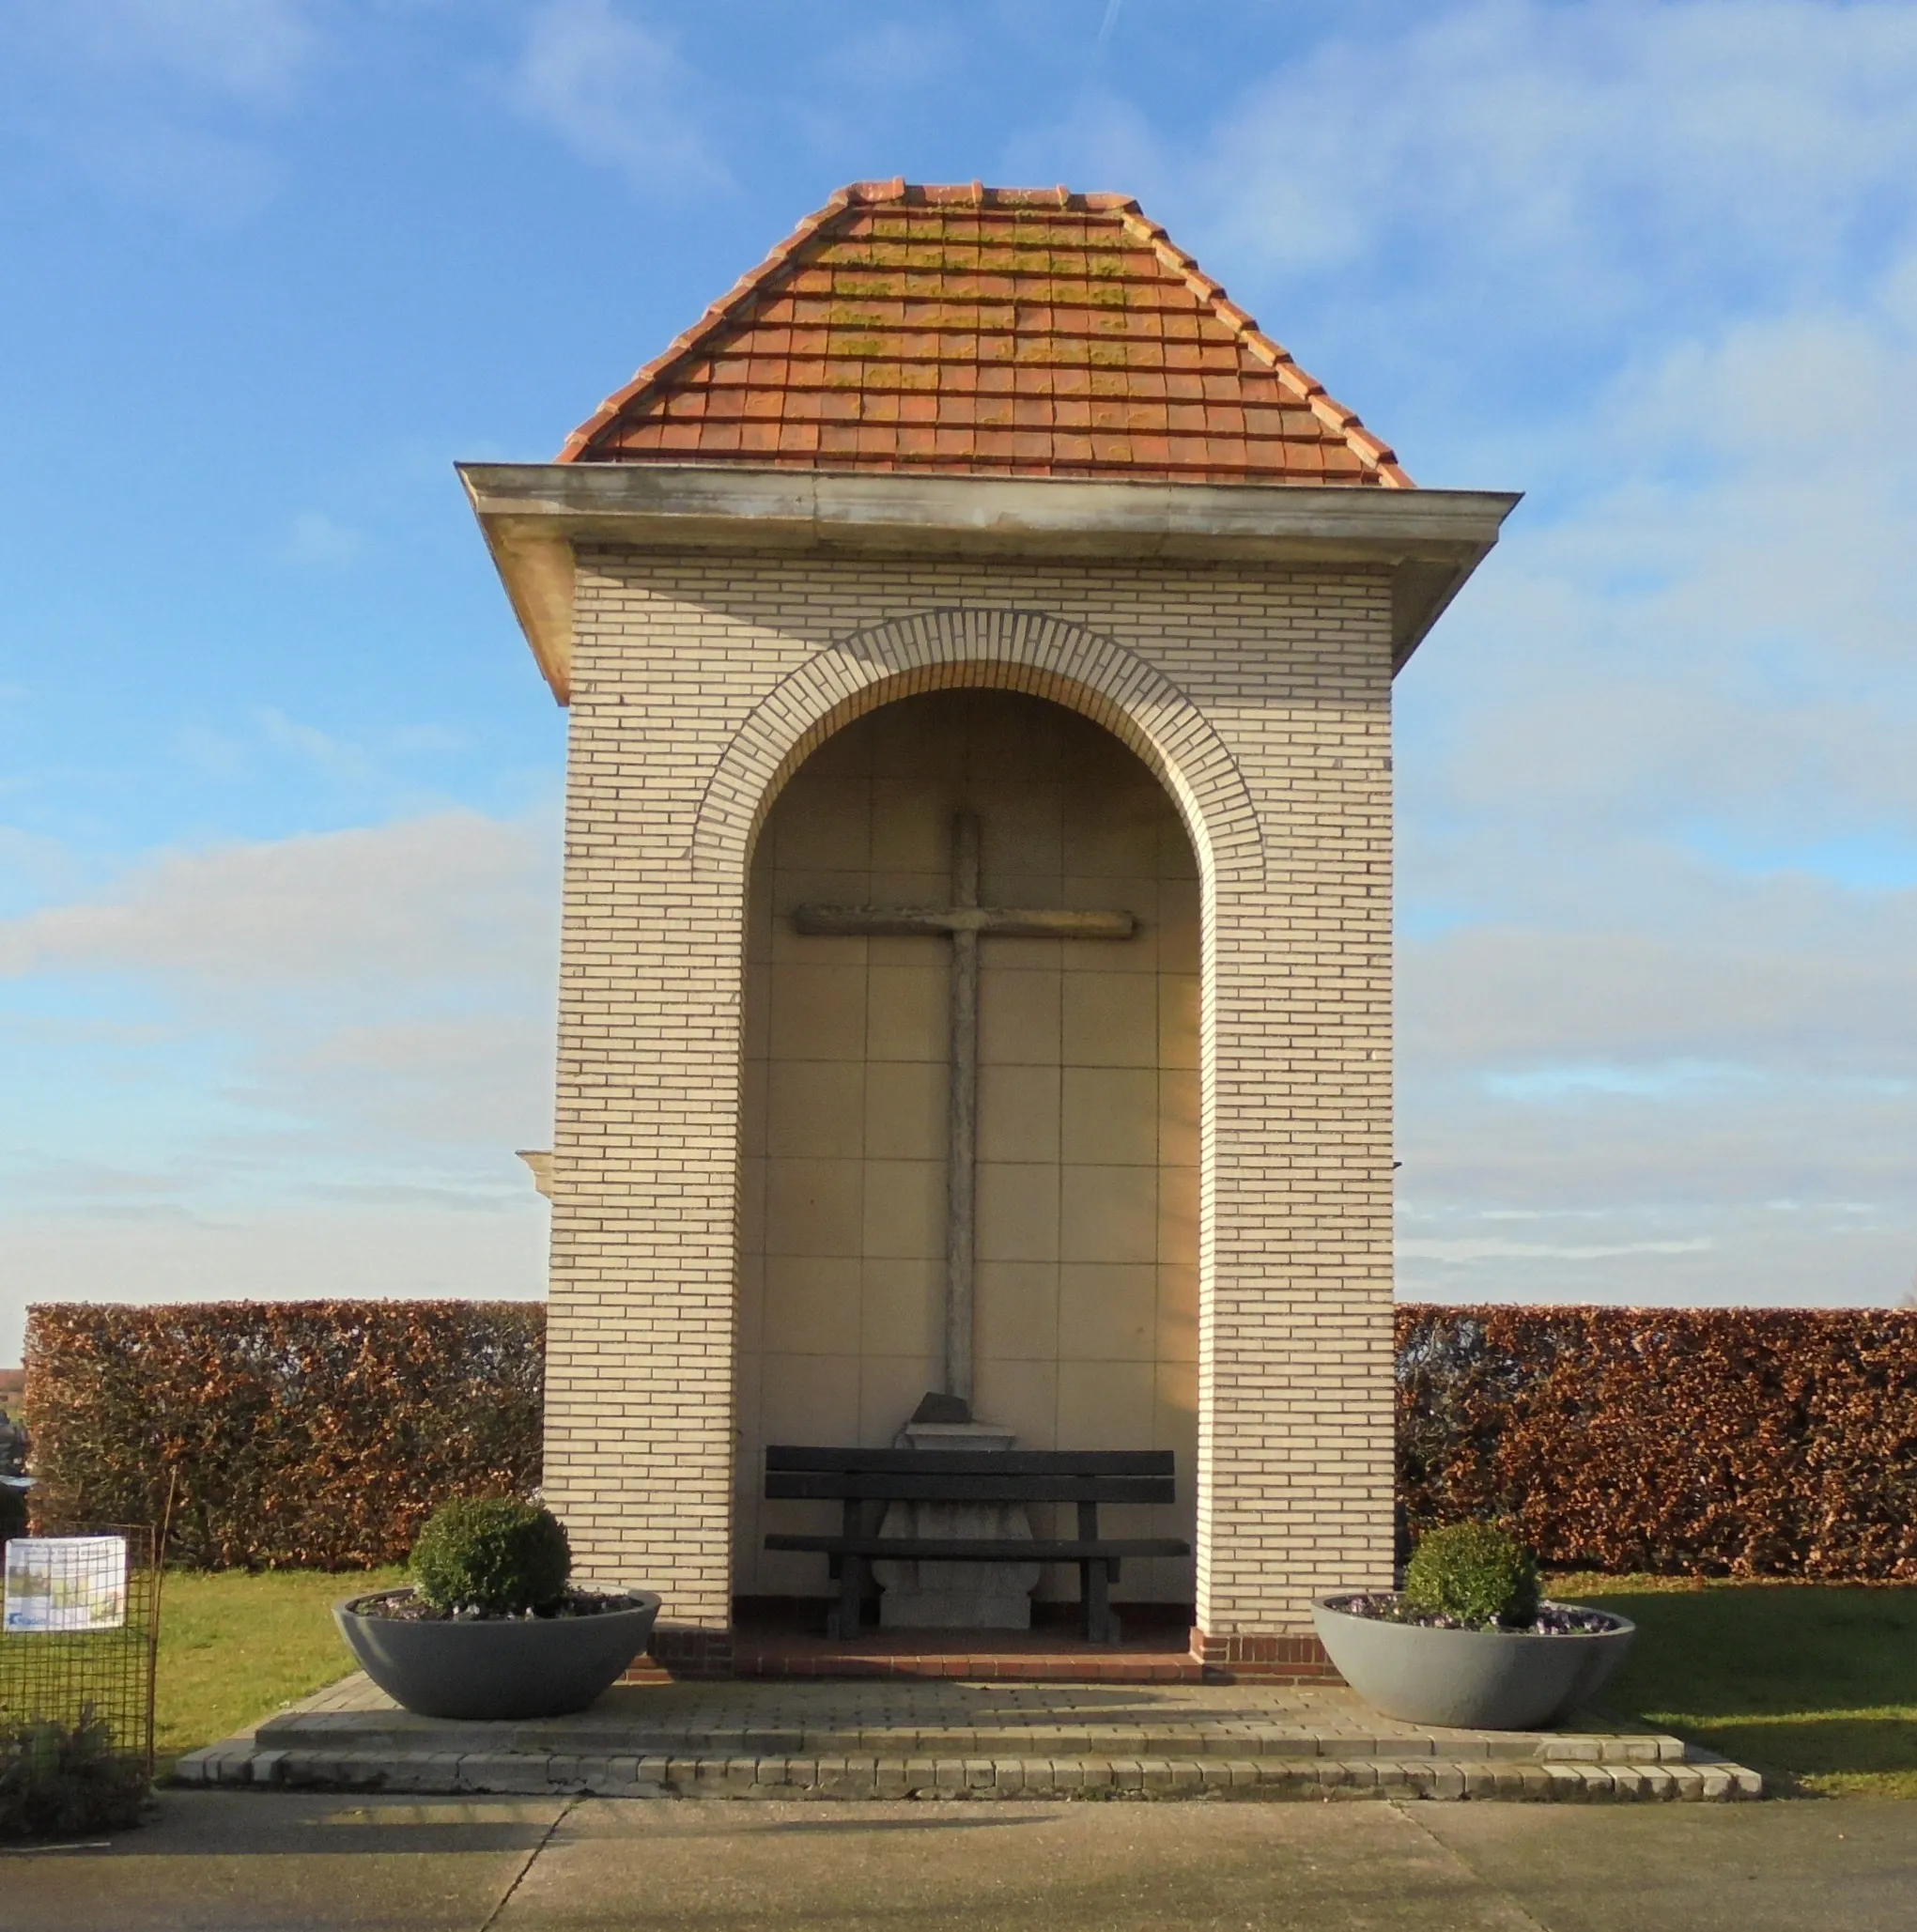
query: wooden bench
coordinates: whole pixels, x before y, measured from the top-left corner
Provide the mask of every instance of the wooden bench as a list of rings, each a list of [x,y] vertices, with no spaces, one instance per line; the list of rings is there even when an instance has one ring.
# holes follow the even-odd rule
[[[840,1535],[768,1533],[766,1550],[825,1553],[841,1586],[835,1631],[841,1641],[857,1635],[869,1566],[873,1561],[1074,1563],[1079,1566],[1086,1637],[1094,1644],[1118,1642],[1119,1628],[1109,1601],[1123,1559],[1187,1555],[1191,1545],[1171,1538],[1101,1538],[1097,1527],[1101,1504],[1164,1505],[1175,1501],[1174,1459],[1171,1451],[1097,1452],[898,1450],[770,1445],[765,1450],[765,1497],[769,1500],[830,1500],[843,1506]],[[1077,1536],[1054,1538],[881,1537],[877,1532],[886,1506],[891,1503],[1075,1504]]]

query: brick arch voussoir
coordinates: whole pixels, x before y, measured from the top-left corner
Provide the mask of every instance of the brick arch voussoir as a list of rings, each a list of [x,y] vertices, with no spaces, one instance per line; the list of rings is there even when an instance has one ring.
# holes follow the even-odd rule
[[[937,689],[982,688],[1016,690],[1064,703],[1112,732],[1152,769],[1181,812],[1201,867],[1211,878],[1261,884],[1265,860],[1259,820],[1241,772],[1216,731],[1175,683],[1117,641],[1045,611],[947,607],[894,619],[852,634],[822,651],[783,678],[735,730],[701,797],[688,857],[698,877],[742,877],[759,830],[788,779],[821,744],[858,717],[898,699]]]

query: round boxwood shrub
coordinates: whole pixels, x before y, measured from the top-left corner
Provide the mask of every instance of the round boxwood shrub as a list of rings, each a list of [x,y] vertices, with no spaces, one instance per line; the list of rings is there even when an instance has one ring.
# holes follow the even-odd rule
[[[549,1509],[527,1502],[507,1498],[456,1499],[438,1508],[416,1538],[408,1562],[419,1599],[437,1609],[514,1616],[551,1607],[562,1598],[572,1564],[564,1529]]]
[[[1445,1617],[1469,1626],[1525,1627],[1537,1619],[1539,1593],[1535,1559],[1527,1549],[1509,1535],[1489,1523],[1466,1522],[1435,1530],[1421,1540],[1407,1568],[1402,1594],[1404,1605],[1422,1615]]]

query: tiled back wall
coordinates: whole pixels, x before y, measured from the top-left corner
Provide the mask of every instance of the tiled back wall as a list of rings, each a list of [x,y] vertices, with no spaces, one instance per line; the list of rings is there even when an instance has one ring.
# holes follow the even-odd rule
[[[826,1594],[824,1558],[763,1553],[764,1530],[824,1522],[814,1506],[763,1504],[757,1487],[765,1442],[886,1445],[940,1374],[946,1187],[949,943],[941,939],[804,937],[790,921],[797,904],[950,904],[951,819],[964,807],[981,819],[985,903],[1131,910],[1141,929],[1129,942],[986,939],[982,950],[976,1413],[1016,1429],[1022,1447],[1167,1447],[1177,1452],[1181,1506],[1139,1515],[1136,1530],[1191,1536],[1197,1431],[1199,879],[1183,825],[1156,780],[1118,740],[1073,711],[1012,692],[954,690],[903,700],[858,719],[829,741],[796,774],[771,812],[756,849],[749,912],[734,1587],[745,1594]],[[1189,1564],[1127,1565],[1124,1597],[1189,1601]]]

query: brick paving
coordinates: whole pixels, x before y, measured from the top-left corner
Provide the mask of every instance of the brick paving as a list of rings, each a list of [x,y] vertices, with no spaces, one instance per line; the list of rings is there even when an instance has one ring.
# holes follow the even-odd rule
[[[1121,1645],[1091,1645],[1072,1632],[1057,1629],[989,1632],[873,1630],[850,1644],[785,1628],[735,1629],[730,1675],[744,1678],[841,1678],[906,1677],[985,1681],[1101,1682],[1202,1682],[1205,1666],[1191,1654],[1189,1631],[1183,1628],[1127,1631]],[[670,1674],[654,1667],[643,1680],[663,1682]]]

